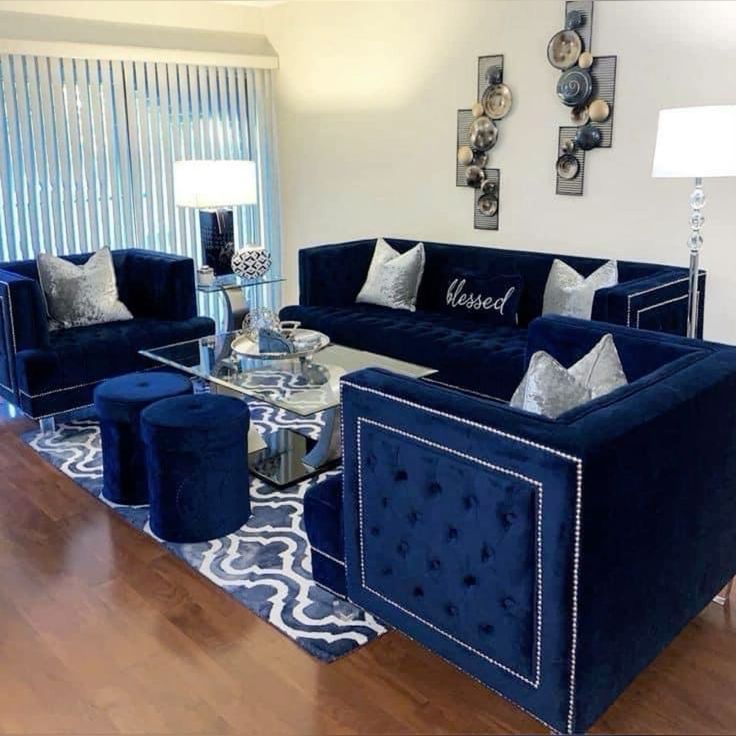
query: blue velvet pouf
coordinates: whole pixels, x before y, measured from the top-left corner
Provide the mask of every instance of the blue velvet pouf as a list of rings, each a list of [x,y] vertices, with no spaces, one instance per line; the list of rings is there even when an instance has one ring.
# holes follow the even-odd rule
[[[192,393],[192,385],[189,379],[180,374],[165,372],[139,372],[124,375],[106,381],[97,386],[94,393],[94,405],[100,421],[103,456],[103,495],[112,502],[127,505],[140,505],[148,503],[148,491],[143,449],[140,437],[140,414],[149,405],[162,399]]]
[[[150,497],[150,523],[152,532],[161,539],[173,542],[198,542],[222,537],[240,528],[250,518],[249,475],[247,456],[247,437],[250,421],[250,412],[246,403],[238,399],[218,395],[202,394],[193,396],[166,399],[148,407],[141,415],[141,428],[145,451]]]

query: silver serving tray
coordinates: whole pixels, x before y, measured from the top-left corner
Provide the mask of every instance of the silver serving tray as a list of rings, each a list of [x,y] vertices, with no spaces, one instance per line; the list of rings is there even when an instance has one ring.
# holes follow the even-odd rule
[[[287,335],[295,344],[295,351],[290,353],[282,352],[261,352],[259,348],[258,339],[246,334],[241,335],[233,340],[231,347],[233,354],[243,357],[267,360],[286,360],[309,357],[322,350],[330,344],[330,338],[323,333],[317,331],[305,329],[296,329]]]

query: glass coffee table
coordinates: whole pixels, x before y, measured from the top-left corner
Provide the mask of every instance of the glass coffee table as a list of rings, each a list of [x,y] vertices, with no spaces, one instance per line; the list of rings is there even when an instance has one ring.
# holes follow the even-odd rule
[[[309,417],[322,411],[322,426],[318,439],[313,439],[295,429],[281,428],[267,436],[265,442],[252,427],[248,437],[249,465],[252,473],[272,485],[283,488],[322,472],[338,463],[341,457],[340,412],[340,378],[345,374],[369,367],[379,367],[412,377],[424,377],[436,371],[429,368],[331,343],[310,357],[280,360],[267,360],[241,356],[232,350],[233,341],[242,336],[240,332],[231,332],[143,351],[144,356],[207,381],[213,391],[246,399],[257,399],[301,417]]]

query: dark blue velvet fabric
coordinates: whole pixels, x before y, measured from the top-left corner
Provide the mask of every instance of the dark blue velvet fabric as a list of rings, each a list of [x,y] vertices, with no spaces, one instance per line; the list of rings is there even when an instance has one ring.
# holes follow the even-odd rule
[[[311,547],[313,575],[315,582],[342,596],[346,596],[346,587],[344,557],[344,539],[342,515],[342,476],[331,476],[310,487],[304,496],[304,525]]]
[[[45,305],[39,283],[35,260],[0,263],[0,395],[17,405],[29,416],[38,417],[64,412],[90,403],[95,385],[103,379],[150,367],[151,363],[137,354],[139,350],[198,338],[215,332],[212,320],[196,317],[196,297],[192,259],[135,249],[113,251],[113,260],[120,297],[134,315],[135,320],[49,332]],[[66,257],[74,263],[84,263],[91,254],[79,254]]]
[[[426,263],[417,303],[419,310],[437,311],[444,298],[447,274],[455,268],[493,275],[519,273],[525,281],[519,312],[519,325],[525,328],[532,319],[541,315],[544,289],[553,259],[560,258],[586,277],[604,263],[604,259],[536,252],[429,242],[425,240]],[[642,327],[654,327],[658,324],[678,334],[683,334],[687,308],[686,299],[670,300],[687,294],[687,269],[628,261],[618,261],[620,285],[598,291],[594,304],[593,318],[624,325],[635,321],[638,308],[649,307],[647,311],[641,313]],[[306,248],[299,250],[300,305],[352,307],[366,276],[375,245],[375,238]],[[387,242],[401,252],[408,250],[417,241],[386,238]],[[701,277],[702,294],[705,292],[705,273]]]
[[[104,382],[95,388],[94,397],[95,409],[100,421],[103,456],[103,493],[106,498],[118,504],[132,505],[147,504],[149,497],[144,452],[140,434],[140,414],[147,406],[161,399],[192,393],[192,382],[182,374],[157,372],[127,374]]]
[[[141,430],[144,443],[150,500],[150,522],[152,531],[160,538],[174,542],[199,542],[224,536],[240,528],[250,518],[249,475],[246,447],[250,416],[247,404],[239,399],[219,395],[201,394],[192,396],[164,399],[146,408],[141,414]]]
[[[364,281],[376,242],[372,239],[302,249],[299,254],[300,304],[282,308],[281,319],[298,320],[306,327],[324,331],[335,343],[384,354],[438,370],[437,380],[468,390],[505,399],[511,396],[523,372],[522,352],[529,323],[541,314],[544,290],[553,259],[557,256],[586,276],[605,262],[600,259],[425,242],[426,263],[415,313],[354,303]],[[593,319],[615,324],[654,329],[684,335],[687,321],[687,270],[652,264],[619,261],[619,285],[596,292],[593,308]],[[524,281],[518,308],[519,326],[480,324],[476,319],[444,313],[449,276],[460,271],[486,275],[519,274]],[[415,241],[388,239],[389,243],[401,252],[413,246]],[[701,301],[705,293],[705,273],[701,278]],[[487,371],[488,360],[493,360],[493,371]],[[703,311],[701,307],[700,335]]]
[[[343,378],[345,544],[348,596],[561,731],[580,732],[588,729],[635,676],[675,637],[736,571],[736,349],[607,324],[559,318],[541,318],[529,327],[529,352],[544,346],[566,363],[576,360],[606,332],[612,333],[633,383],[552,420],[447,388],[377,370],[362,371]],[[489,381],[493,381],[494,362],[487,364]]]
[[[439,372],[436,378],[450,384],[492,394],[504,398],[510,397],[517,385],[523,372],[526,330],[514,327],[482,325],[470,320],[460,320],[445,314],[420,310],[414,313],[366,304],[357,304],[349,308],[330,307],[289,306],[281,310],[282,319],[300,320],[305,326],[325,332],[335,343],[390,356],[434,369]],[[490,382],[487,369],[489,361],[493,361],[496,369]]]

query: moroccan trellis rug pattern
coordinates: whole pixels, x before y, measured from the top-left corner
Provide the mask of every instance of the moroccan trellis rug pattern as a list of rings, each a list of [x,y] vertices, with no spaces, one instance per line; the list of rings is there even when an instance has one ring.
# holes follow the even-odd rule
[[[252,477],[250,488],[253,515],[247,524],[235,533],[219,539],[197,544],[177,544],[157,541],[320,660],[331,661],[365,644],[385,632],[385,628],[368,613],[320,588],[312,580],[309,546],[302,521],[303,497],[313,479],[279,491]],[[102,498],[102,457],[99,427],[94,418],[71,420],[59,425],[54,433],[44,435],[34,431],[24,435],[25,441],[45,459],[137,528],[154,537],[148,523],[148,507],[118,506]],[[260,402],[250,402],[251,420],[263,435],[281,426],[297,428],[312,436],[319,430],[320,414],[307,421]]]

